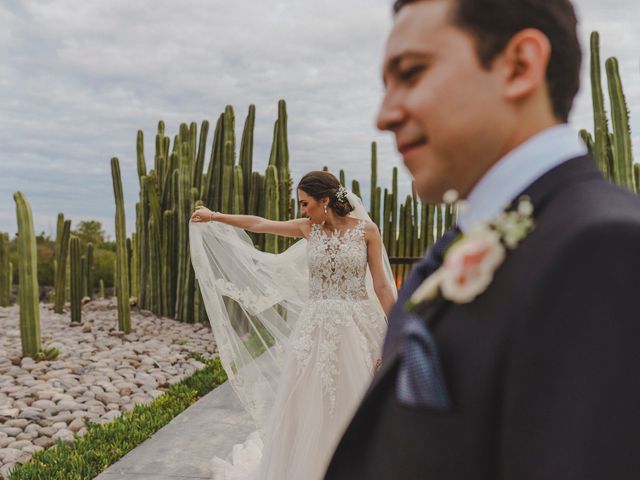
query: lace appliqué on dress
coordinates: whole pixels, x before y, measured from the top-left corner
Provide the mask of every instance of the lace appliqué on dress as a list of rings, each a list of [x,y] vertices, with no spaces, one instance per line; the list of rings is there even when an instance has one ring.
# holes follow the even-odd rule
[[[336,381],[339,374],[337,353],[341,337],[340,327],[355,326],[360,346],[368,358],[373,358],[374,354],[372,345],[363,332],[372,327],[358,328],[360,322],[368,322],[373,314],[366,290],[367,248],[364,239],[364,222],[360,221],[357,226],[340,235],[336,232],[327,236],[318,225],[313,225],[307,248],[307,253],[309,264],[309,285],[310,301],[303,310],[299,324],[292,337],[292,348],[297,359],[297,372],[299,376],[307,369],[314,348],[317,344],[317,359],[323,390],[329,400],[330,412],[334,411],[336,399]]]

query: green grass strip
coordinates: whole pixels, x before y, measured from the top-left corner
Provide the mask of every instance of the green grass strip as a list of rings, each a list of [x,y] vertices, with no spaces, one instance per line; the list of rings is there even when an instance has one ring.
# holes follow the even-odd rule
[[[69,444],[59,439],[54,447],[35,453],[28,462],[13,469],[9,476],[9,480],[91,480],[151,436],[197,400],[224,382],[227,377],[218,359],[208,360],[194,352],[193,357],[205,364],[205,367],[171,387],[163,394],[147,404],[137,404],[131,412],[124,413],[109,423],[102,425],[87,421],[87,432],[82,438],[74,434],[75,441]]]

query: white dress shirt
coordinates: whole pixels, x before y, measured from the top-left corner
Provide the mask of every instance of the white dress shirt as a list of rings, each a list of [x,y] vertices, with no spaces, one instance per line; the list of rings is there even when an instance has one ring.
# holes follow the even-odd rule
[[[543,130],[507,154],[491,167],[475,186],[467,197],[465,208],[460,211],[456,222],[463,232],[475,225],[489,222],[514,200],[517,195],[548,171],[566,161],[587,154],[587,149],[575,130],[567,124],[561,124]]]

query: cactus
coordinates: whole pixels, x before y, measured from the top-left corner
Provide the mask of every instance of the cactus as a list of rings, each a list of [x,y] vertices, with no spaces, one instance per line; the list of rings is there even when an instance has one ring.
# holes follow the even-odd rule
[[[604,108],[604,100],[601,83],[601,74],[599,44],[599,33],[593,32],[590,39],[591,57],[590,71],[592,87],[592,101],[594,113],[594,150],[595,158],[600,168],[605,175],[612,178],[612,173],[609,168],[607,145],[608,145],[608,129],[606,112]]]
[[[118,325],[120,330],[130,334],[131,329],[129,295],[129,281],[128,262],[126,248],[126,226],[123,193],[119,163],[118,159],[115,157],[111,159],[111,166],[114,194],[116,206],[115,222],[116,230],[116,264],[115,281],[116,293],[118,301]]]
[[[361,195],[360,186],[358,181],[354,179],[353,181],[352,179],[352,186],[351,191],[360,198],[362,197]]]
[[[11,292],[10,287],[12,282],[10,277],[9,260],[9,235],[6,233],[0,233],[0,307],[5,307],[9,306]]]
[[[94,268],[93,260],[94,254],[94,248],[93,243],[89,242],[86,247],[86,296],[93,300],[93,290],[94,278],[93,274]]]
[[[377,151],[377,146],[376,142],[371,142],[371,173],[370,196],[370,210],[369,214],[372,220],[380,227],[380,213],[379,209],[380,203],[380,188],[378,185]]]
[[[618,63],[617,58],[613,57],[606,60],[605,64],[609,91],[609,96],[611,107],[611,114],[613,130],[613,146],[616,180],[618,184],[631,190],[635,191],[633,171],[633,163],[631,139],[628,110],[619,73]]]
[[[71,321],[77,323],[81,323],[81,303],[83,296],[83,279],[81,269],[80,240],[75,236],[71,236],[69,244],[70,274],[70,299]]]
[[[232,213],[237,214],[245,214],[244,184],[243,183],[244,179],[243,168],[239,165],[234,166],[233,187],[233,194]]]
[[[209,122],[206,120],[202,122],[197,152],[196,156],[196,160],[193,166],[192,177],[192,185],[200,191],[202,184],[202,173],[204,166],[205,151],[209,127]],[[158,219],[159,223],[162,219]]]
[[[279,196],[278,173],[276,167],[273,165],[269,165],[266,170],[265,175],[265,212],[264,217],[268,219],[277,220],[279,217]],[[270,234],[265,234],[265,251],[272,253],[278,253],[278,247],[277,236]]]
[[[137,170],[140,184],[142,183],[142,179],[147,173],[146,163],[144,153],[144,139],[142,130],[138,130],[137,134],[136,145]]]
[[[250,194],[251,181],[253,166],[253,152],[255,121],[255,106],[250,104],[244,127],[240,148],[239,161],[243,174],[243,195],[245,207],[248,207]],[[247,211],[240,213],[248,213]]]
[[[131,236],[131,247],[130,270],[130,296],[133,297],[138,301],[139,297],[139,255],[138,234],[134,231]]]
[[[55,294],[54,301],[54,312],[59,314],[63,313],[63,310],[66,299],[66,283],[67,261],[69,245],[71,222],[70,220],[63,220],[63,225],[60,233],[60,237],[56,239],[57,246],[58,244],[56,262],[57,266],[54,287]]]
[[[99,298],[102,300],[106,299],[105,298],[105,293],[104,280],[101,278],[99,281]]]
[[[40,350],[41,343],[40,332],[39,290],[37,276],[37,253],[31,208],[25,196],[20,192],[15,192],[14,197],[16,205],[18,229],[18,236],[17,240],[19,259],[18,265],[19,279],[19,288],[18,293],[20,312],[20,327],[22,350],[24,356],[34,357]]]

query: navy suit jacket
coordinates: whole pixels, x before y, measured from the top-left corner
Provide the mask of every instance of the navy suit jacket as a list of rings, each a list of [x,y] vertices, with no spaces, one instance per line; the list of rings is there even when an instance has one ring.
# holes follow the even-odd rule
[[[390,344],[382,365],[337,448],[326,475],[327,480],[427,479],[432,480],[590,480],[640,478],[640,331],[640,198],[609,183],[602,177],[590,156],[573,159],[552,169],[525,190],[534,205],[535,230],[505,259],[487,290],[469,305],[448,304],[429,325],[439,348],[446,383],[454,405],[450,412],[439,412],[426,408],[410,408],[399,405],[394,394],[399,361],[396,341]]]

